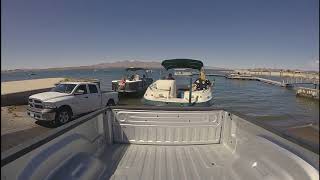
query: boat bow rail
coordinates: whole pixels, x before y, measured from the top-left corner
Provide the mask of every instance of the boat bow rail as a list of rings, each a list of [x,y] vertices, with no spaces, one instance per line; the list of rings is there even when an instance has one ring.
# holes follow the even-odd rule
[[[319,155],[282,137],[265,127],[261,127],[258,122],[244,116],[240,116],[236,113],[210,107],[203,108],[193,107],[137,107],[116,106],[96,111],[62,126],[42,136],[2,153],[1,162],[1,179],[119,179],[123,178],[130,179],[207,179],[211,178],[226,179],[319,179]]]

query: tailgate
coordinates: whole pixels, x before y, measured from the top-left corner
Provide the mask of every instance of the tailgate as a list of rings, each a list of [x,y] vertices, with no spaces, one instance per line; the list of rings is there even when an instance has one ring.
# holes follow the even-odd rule
[[[115,109],[112,124],[114,142],[121,143],[144,144],[173,144],[177,145],[184,144],[205,144],[220,143],[222,124],[222,111],[214,111],[205,114],[202,112],[192,111],[194,112],[162,111],[148,111],[126,110]]]

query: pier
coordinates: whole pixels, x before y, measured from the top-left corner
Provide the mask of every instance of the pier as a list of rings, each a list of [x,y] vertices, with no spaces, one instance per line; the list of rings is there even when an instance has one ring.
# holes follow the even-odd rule
[[[315,99],[319,99],[319,90],[317,87],[319,87],[319,80],[305,81],[303,81],[303,78],[300,78],[300,80],[294,79],[287,80],[283,80],[282,82],[277,81],[263,78],[245,75],[233,75],[229,76],[224,76],[229,79],[244,80],[253,80],[260,81],[264,83],[270,84],[287,88],[292,88],[295,86],[303,84],[313,84],[315,87],[314,89],[310,88],[302,87],[298,87],[296,90],[296,95],[299,96],[311,98]]]
[[[318,85],[319,85],[319,81],[315,81],[315,80],[311,82],[309,81],[302,81],[302,78],[300,81],[296,80],[284,80],[281,82],[273,80],[257,77],[245,75],[238,75],[234,76],[224,76],[229,79],[244,80],[252,80],[261,81],[261,82],[274,85],[289,88],[291,88],[297,85],[306,84],[313,84],[315,87],[316,90]]]
[[[222,77],[226,77],[226,75],[224,74],[217,74],[213,73],[209,73],[205,75],[208,76],[215,76]],[[193,73],[193,75],[199,75],[199,73]]]
[[[227,76],[225,77],[229,79],[242,80],[254,80],[263,82],[269,84],[271,84],[284,87],[290,86],[288,84],[268,79],[251,76],[245,75],[233,75],[231,76]]]
[[[288,71],[282,70],[278,71],[266,70],[257,70],[243,69],[245,70],[237,69],[239,70],[234,70],[234,73],[247,74],[249,74],[255,76],[273,76],[282,77],[297,78],[310,79],[315,79],[319,81],[319,71],[318,73],[314,72],[312,73],[308,72],[292,71]]]
[[[268,79],[256,77],[256,80],[269,84],[275,85],[283,87],[292,87],[292,85],[287,83],[281,82],[276,81]]]
[[[226,77],[226,75],[224,74],[218,74],[208,73],[210,74],[206,74],[206,76],[215,76],[222,77]]]
[[[249,76],[244,76],[240,75],[238,76],[227,76],[225,77],[229,79],[242,80],[258,80],[257,77]]]
[[[224,77],[229,79],[240,80],[249,80],[260,81],[264,83],[278,86],[288,88],[292,88],[295,86],[305,84],[313,84],[315,87],[316,90],[318,86],[319,88],[319,79],[311,78],[313,79],[299,77],[295,78],[289,78],[285,80],[282,80],[282,82],[277,81],[259,77],[252,76],[249,74],[221,74],[209,73],[205,75],[208,76],[213,76]],[[199,75],[199,73],[193,73],[193,75]],[[302,89],[301,91],[300,89],[299,94],[301,94]]]

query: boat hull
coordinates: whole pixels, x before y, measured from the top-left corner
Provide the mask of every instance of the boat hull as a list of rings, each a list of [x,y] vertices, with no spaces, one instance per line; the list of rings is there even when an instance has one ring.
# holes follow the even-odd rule
[[[145,91],[146,90],[136,91],[131,91],[121,90],[116,91],[118,92],[120,97],[142,97],[144,95]]]
[[[118,92],[120,96],[125,97],[125,96],[136,97],[142,97],[147,89],[148,87],[153,81],[151,78],[147,78],[145,81],[140,81],[142,80],[136,81],[126,82],[126,84],[124,88],[122,89],[119,88],[119,84],[118,81],[113,81],[112,84],[112,88],[113,90]]]
[[[189,104],[188,102],[184,103],[180,102],[174,102],[160,101],[150,100],[143,98],[142,101],[144,105],[153,106],[164,106],[183,107],[195,106],[198,107],[208,107],[213,105],[213,103],[212,99],[208,101],[199,103],[193,103]]]

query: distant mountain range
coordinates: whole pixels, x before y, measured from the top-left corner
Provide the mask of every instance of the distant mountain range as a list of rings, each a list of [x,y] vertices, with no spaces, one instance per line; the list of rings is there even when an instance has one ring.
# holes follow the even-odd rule
[[[107,63],[102,63],[94,65],[89,66],[87,67],[99,69],[112,68],[122,68],[133,67],[150,68],[160,68],[162,67],[160,62],[151,62],[145,61],[147,62],[141,61],[131,61],[125,60],[127,61],[122,61]]]
[[[91,65],[86,66],[68,67],[44,68],[46,69],[31,69],[33,68],[26,69],[22,69],[4,70],[0,71],[3,72],[8,72],[33,71],[52,70],[67,70],[86,69],[99,69],[118,68],[137,67],[153,69],[163,68],[162,67],[160,62],[148,61],[141,61],[133,60],[135,61],[124,60],[126,61],[121,61],[106,63],[102,63]],[[221,68],[211,67],[205,66],[205,69],[210,69],[225,70],[227,69]]]

